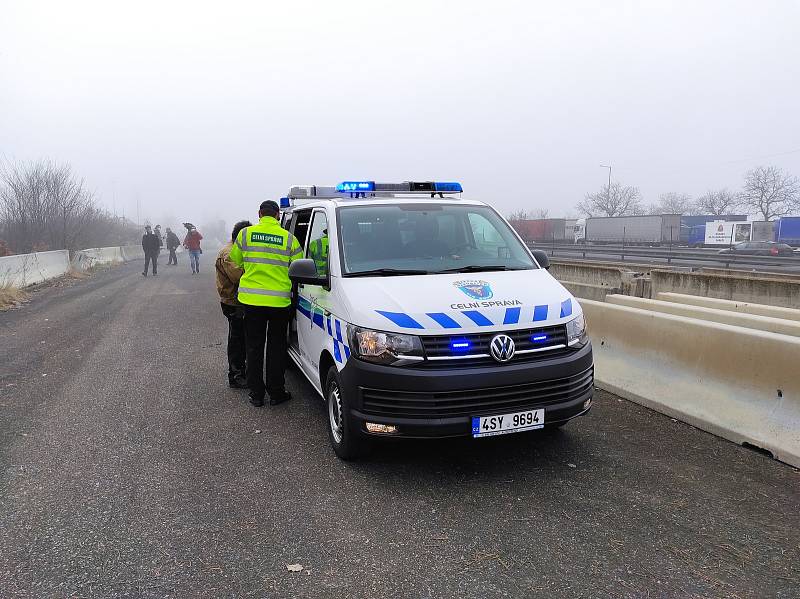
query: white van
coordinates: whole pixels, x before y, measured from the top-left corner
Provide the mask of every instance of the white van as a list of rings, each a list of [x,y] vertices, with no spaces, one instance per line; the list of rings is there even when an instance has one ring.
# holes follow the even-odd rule
[[[387,184],[352,180],[333,187],[296,186],[283,201],[282,225],[299,239],[307,258],[292,263],[288,272],[297,289],[296,317],[290,327],[290,356],[327,403],[331,444],[339,457],[349,460],[363,453],[372,438],[384,437],[426,438],[456,436],[482,437],[559,426],[590,409],[593,391],[593,358],[580,305],[546,270],[550,265],[544,252],[530,251],[496,210],[482,202],[460,198],[462,187],[459,183],[411,182]]]

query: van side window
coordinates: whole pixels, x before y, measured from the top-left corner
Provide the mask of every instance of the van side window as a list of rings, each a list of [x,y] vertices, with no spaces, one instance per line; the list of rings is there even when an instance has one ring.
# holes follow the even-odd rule
[[[316,210],[313,214],[311,225],[308,236],[309,239],[306,251],[306,257],[314,261],[318,275],[324,277],[328,276],[328,262],[329,248],[328,225],[327,218],[325,212],[321,210]]]
[[[309,223],[311,216],[311,212],[310,208],[305,210],[296,210],[292,212],[289,221],[284,224],[284,228],[294,235],[297,239],[301,247],[304,247],[307,235]]]
[[[498,257],[505,256],[504,251],[500,248],[505,248],[506,244],[501,235],[492,223],[481,214],[471,213],[468,216],[476,248]]]

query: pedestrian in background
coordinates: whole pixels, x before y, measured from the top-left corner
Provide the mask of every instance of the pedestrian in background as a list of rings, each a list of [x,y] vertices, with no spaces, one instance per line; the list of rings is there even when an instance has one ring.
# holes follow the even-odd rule
[[[228,321],[228,338],[227,343],[228,373],[229,387],[243,389],[247,388],[246,373],[246,356],[244,314],[244,307],[237,299],[237,294],[240,278],[245,271],[230,260],[230,253],[233,243],[242,229],[253,224],[248,221],[241,221],[234,224],[231,240],[221,248],[215,262],[217,290],[220,298],[222,312]]]
[[[153,233],[155,234],[158,239],[159,243],[159,252],[160,254],[160,250],[163,246],[163,238],[160,224],[157,224],[154,229]]]
[[[166,229],[166,245],[169,252],[168,265],[177,265],[177,261],[176,250],[180,245],[180,241],[176,234],[168,227]]]
[[[152,264],[152,273],[155,277],[157,274],[157,268],[158,254],[160,246],[157,236],[152,231],[150,225],[145,225],[145,233],[142,238],[142,246],[145,256],[144,272],[141,274],[146,277],[148,272],[148,268],[151,262]]]
[[[199,259],[202,252],[200,242],[203,238],[199,231],[192,224],[186,224],[188,230],[184,240],[184,246],[189,251],[190,257],[190,264],[193,275],[199,273]]]
[[[285,388],[285,372],[287,360],[287,331],[291,313],[291,296],[292,284],[288,276],[289,263],[302,257],[302,250],[297,239],[279,225],[279,205],[270,199],[260,204],[258,224],[244,228],[237,237],[230,252],[230,259],[244,270],[237,293],[238,300],[245,305],[245,327],[247,354],[247,379],[250,403],[258,407],[263,406],[266,392],[270,397],[270,405],[277,405],[292,398]],[[265,385],[264,376],[265,341],[267,352],[267,380]]]

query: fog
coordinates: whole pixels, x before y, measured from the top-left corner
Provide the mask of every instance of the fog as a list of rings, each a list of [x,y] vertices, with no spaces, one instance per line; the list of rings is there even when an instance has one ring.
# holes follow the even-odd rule
[[[800,176],[799,51],[797,38],[800,4],[795,2],[364,2],[128,2],[40,2],[11,0],[0,3],[0,154],[7,160],[51,159],[69,162],[111,211],[138,219],[165,222],[252,219],[261,199],[283,195],[292,183],[330,184],[345,179],[462,181],[468,195],[489,201],[502,210],[549,208],[551,216],[573,215],[576,202],[608,181],[603,164],[613,164],[613,179],[641,188],[645,203],[670,190],[698,195],[713,187],[738,187],[746,168],[771,163]]]

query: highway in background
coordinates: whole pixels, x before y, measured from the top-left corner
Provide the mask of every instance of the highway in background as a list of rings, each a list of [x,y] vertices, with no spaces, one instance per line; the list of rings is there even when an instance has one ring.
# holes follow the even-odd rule
[[[528,242],[529,247],[546,251],[549,256],[587,261],[618,262],[671,266],[720,268],[780,274],[800,275],[800,253],[795,257],[748,256],[733,256],[720,254],[718,249],[705,248],[628,246],[614,245],[586,245],[534,243]]]
[[[224,346],[226,330],[208,265],[199,277],[191,276],[185,263],[146,280],[135,263],[103,272],[67,287],[44,288],[29,305],[0,315],[0,597],[565,597],[797,597],[800,593],[800,475],[796,469],[600,391],[593,412],[556,433],[528,433],[478,441],[410,442],[381,446],[367,461],[349,464],[336,460],[326,438],[326,414],[311,388],[294,368],[287,376],[295,400],[275,408],[253,409],[242,392],[227,388]]]

